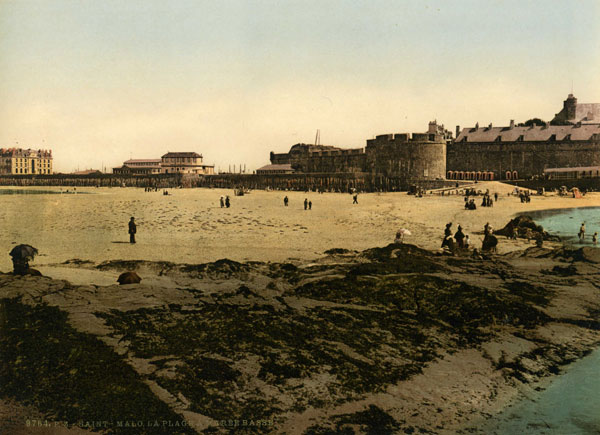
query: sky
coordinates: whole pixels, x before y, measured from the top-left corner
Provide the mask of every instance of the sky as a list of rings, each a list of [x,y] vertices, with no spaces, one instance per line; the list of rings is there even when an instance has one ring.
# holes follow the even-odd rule
[[[567,1],[489,0],[367,0],[363,1],[189,0],[0,0],[0,147],[52,148],[55,172],[119,167],[128,158],[158,158],[168,151],[194,151],[204,155],[204,161],[222,170],[245,163],[248,172],[269,163],[269,151],[286,152],[295,142],[314,143],[316,130],[320,129],[321,143],[342,147],[365,147],[365,140],[379,134],[426,131],[428,122],[435,119],[454,132],[455,126],[502,125],[535,117],[551,120],[572,89],[579,102],[600,102],[600,3],[596,0]]]

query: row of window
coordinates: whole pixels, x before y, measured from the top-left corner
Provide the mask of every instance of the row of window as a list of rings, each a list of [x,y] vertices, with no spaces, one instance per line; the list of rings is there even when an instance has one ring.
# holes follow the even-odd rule
[[[192,163],[197,163],[197,158],[191,158],[187,157],[189,158],[166,158],[165,157],[164,162],[169,163]]]
[[[15,168],[15,174],[25,174],[32,173],[29,171],[25,168]],[[46,174],[51,174],[50,169],[40,169],[40,170],[35,172],[35,173]]]

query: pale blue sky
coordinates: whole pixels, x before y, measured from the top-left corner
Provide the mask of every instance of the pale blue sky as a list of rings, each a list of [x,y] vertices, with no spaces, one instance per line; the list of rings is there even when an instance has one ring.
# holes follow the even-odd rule
[[[323,143],[346,147],[363,147],[367,138],[388,132],[425,131],[428,121],[436,119],[450,128],[490,123],[507,125],[511,118],[521,122],[535,115],[549,120],[560,108],[573,83],[580,102],[600,102],[600,1],[384,1],[194,1],[0,0],[0,146],[48,147],[54,150],[56,170],[118,165],[127,158],[156,158],[168,150],[193,150],[204,154],[206,161],[224,169],[230,164],[246,163],[252,169],[267,163],[269,150],[283,152],[296,142],[312,142],[319,127]]]

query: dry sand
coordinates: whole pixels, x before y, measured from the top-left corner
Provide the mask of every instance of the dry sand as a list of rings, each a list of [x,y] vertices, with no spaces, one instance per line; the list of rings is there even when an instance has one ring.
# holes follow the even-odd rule
[[[360,250],[390,244],[399,228],[408,228],[412,233],[405,241],[433,250],[439,249],[445,223],[461,224],[476,247],[481,243],[483,226],[487,221],[498,230],[518,213],[536,210],[592,206],[600,206],[600,194],[592,193],[581,199],[551,195],[542,197],[534,196],[529,204],[521,204],[518,197],[506,195],[515,188],[498,182],[478,183],[475,188],[499,193],[501,199],[491,208],[479,208],[474,211],[463,210],[463,196],[433,194],[420,198],[401,193],[360,194],[358,205],[352,205],[352,196],[347,194],[255,191],[243,197],[233,197],[230,190],[174,189],[168,197],[159,192],[146,193],[141,189],[125,188],[77,189],[90,194],[65,195],[0,195],[0,248],[5,249],[6,255],[0,255],[0,270],[9,271],[12,267],[8,253],[14,244],[30,243],[41,251],[33,265],[47,275],[82,285],[114,285],[115,270],[102,271],[89,268],[59,266],[61,262],[75,258],[98,263],[109,260],[144,260],[180,263],[202,263],[224,258],[240,261],[253,260],[278,262],[290,259],[311,260],[321,256],[326,249],[337,248]],[[376,402],[391,411],[399,407],[393,414],[416,424],[422,417],[410,404],[421,407],[427,400],[430,425],[441,424],[446,432],[458,430],[467,418],[460,417],[463,412],[494,412],[516,394],[502,383],[502,373],[494,371],[489,360],[467,349],[431,364],[424,374],[367,401],[355,404],[352,409]],[[102,292],[115,291],[107,300],[118,308],[132,307],[138,300],[161,306],[159,294],[171,301],[178,299],[173,287],[188,284],[183,277],[147,276],[140,289],[145,295],[132,294],[123,299],[118,287],[105,288]],[[70,319],[81,331],[102,334],[102,326],[90,321],[78,307]],[[501,238],[498,252],[502,253],[533,246],[525,240],[511,241]],[[138,244],[128,244],[127,225],[130,216],[135,216],[138,223]],[[487,345],[486,352],[493,358],[500,349],[505,352],[513,345],[509,339]],[[556,306],[561,315],[576,314],[579,304],[570,308],[568,296]],[[565,339],[568,344],[598,341],[597,335],[583,335]],[[230,209],[219,208],[219,196],[229,194],[233,203]],[[298,415],[295,424],[307,424],[318,415]],[[313,202],[313,210],[305,211],[302,203],[305,197]],[[283,198],[286,194],[290,199],[290,207],[283,207]],[[399,405],[390,405],[404,397],[410,397]],[[108,305],[94,300],[93,307]],[[519,348],[513,352],[517,355],[528,350]],[[540,335],[551,330],[546,328],[535,333]],[[434,411],[443,402],[443,411]],[[333,411],[345,412],[351,409],[342,408]]]
[[[13,244],[28,243],[38,248],[40,253],[32,266],[53,277],[106,285],[102,274],[90,272],[85,276],[69,276],[68,272],[47,266],[75,258],[97,262],[112,260],[147,260],[197,264],[227,258],[238,261],[282,261],[290,259],[312,260],[331,247],[359,250],[390,244],[399,228],[408,228],[412,233],[405,241],[429,249],[439,249],[445,223],[461,224],[475,246],[480,246],[483,235],[483,226],[487,221],[496,229],[501,228],[518,213],[535,210],[589,206],[600,206],[600,193],[589,194],[581,199],[551,195],[542,197],[534,196],[529,204],[522,204],[516,196],[506,196],[514,187],[498,182],[486,182],[472,185],[478,189],[499,193],[500,198],[493,208],[464,209],[463,196],[434,194],[419,198],[402,193],[360,194],[358,205],[352,205],[352,195],[331,193],[324,194],[274,191],[254,191],[244,197],[234,197],[231,190],[215,189],[173,189],[170,196],[163,196],[161,192],[147,193],[138,188],[79,188],[78,192],[90,194],[18,195],[0,195],[0,247],[8,254]],[[130,216],[135,216],[138,226],[137,245],[128,244],[127,225]],[[532,246],[526,241],[511,242],[502,239],[498,249],[500,253]],[[9,255],[0,255],[0,270],[9,271],[12,267]],[[223,195],[230,195],[233,205],[228,209],[219,208],[219,197]],[[304,211],[303,204],[305,197],[313,202],[312,210]],[[283,207],[283,198],[286,194],[291,201],[288,207]]]

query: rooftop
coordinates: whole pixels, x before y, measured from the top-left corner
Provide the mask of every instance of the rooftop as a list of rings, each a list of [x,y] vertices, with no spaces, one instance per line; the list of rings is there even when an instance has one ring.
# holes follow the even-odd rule
[[[566,140],[579,141],[592,140],[594,135],[600,135],[600,125],[586,124],[580,125],[565,125],[559,126],[553,125],[525,127],[486,127],[464,128],[457,137],[456,142],[461,142],[466,140],[466,142],[514,142],[518,141],[529,142],[543,142],[551,140],[561,141]]]
[[[202,155],[199,154],[195,152],[168,152],[168,153],[162,156],[162,158],[172,158],[176,157],[183,158],[193,157],[198,158],[202,158]]]

